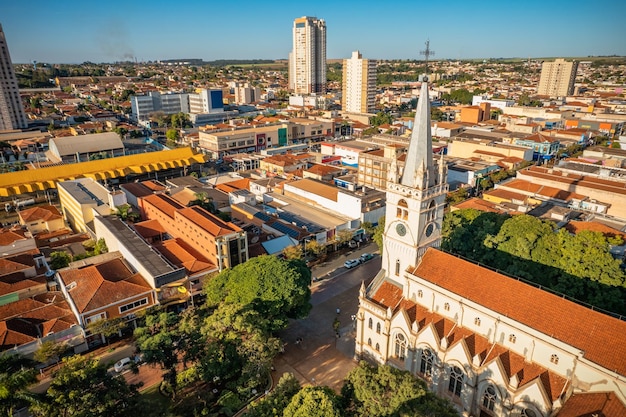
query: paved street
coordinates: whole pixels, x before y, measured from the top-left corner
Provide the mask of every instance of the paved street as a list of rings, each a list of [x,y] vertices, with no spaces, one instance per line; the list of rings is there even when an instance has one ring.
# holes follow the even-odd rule
[[[348,372],[357,365],[353,358],[355,333],[354,324],[351,316],[356,314],[358,307],[358,293],[362,280],[367,285],[379,270],[381,261],[379,256],[355,268],[348,270],[343,267],[345,260],[355,258],[366,252],[373,253],[378,247],[372,242],[364,246],[312,270],[314,277],[327,277],[322,280],[314,283],[312,287],[312,309],[309,316],[305,319],[293,321],[286,330],[280,334],[285,344],[285,352],[279,356],[275,362],[276,371],[272,374],[276,383],[285,372],[293,373],[303,385],[312,384],[326,385],[337,391],[342,387],[344,379]],[[337,338],[333,329],[333,322],[337,316],[340,322],[339,338]],[[340,313],[336,314],[339,307]]]

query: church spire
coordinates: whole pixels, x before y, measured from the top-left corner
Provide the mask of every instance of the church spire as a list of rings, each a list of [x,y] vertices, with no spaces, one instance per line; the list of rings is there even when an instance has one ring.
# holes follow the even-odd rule
[[[432,149],[430,106],[428,90],[428,80],[427,76],[422,76],[422,81],[420,93],[415,116],[414,123],[403,173],[401,181],[401,185],[420,189],[434,185],[433,183],[435,176],[433,172],[434,167]],[[423,169],[427,172],[428,184],[423,184],[422,180],[417,180],[417,173]],[[419,178],[421,179],[422,171]]]

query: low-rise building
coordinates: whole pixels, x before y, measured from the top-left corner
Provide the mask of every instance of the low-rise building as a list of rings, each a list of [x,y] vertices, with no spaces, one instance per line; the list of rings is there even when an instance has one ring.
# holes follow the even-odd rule
[[[55,206],[49,205],[45,205],[26,209],[18,211],[19,220],[21,225],[27,228],[32,235],[35,235],[41,232],[52,232],[66,228],[65,227],[65,223],[62,215]]]

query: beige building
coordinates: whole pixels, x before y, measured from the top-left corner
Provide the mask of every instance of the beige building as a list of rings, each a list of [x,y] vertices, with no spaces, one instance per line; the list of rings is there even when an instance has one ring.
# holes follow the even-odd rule
[[[306,16],[294,19],[293,30],[293,47],[292,51],[289,55],[289,88],[297,94],[326,93],[326,24],[324,20]]]
[[[20,224],[26,227],[30,233],[34,235],[43,232],[52,232],[66,228],[65,227],[65,223],[61,214],[55,206],[49,205],[36,207],[18,211],[18,213]]]
[[[91,234],[95,237],[95,230],[93,222],[94,217],[110,215],[115,208],[127,202],[125,194],[121,190],[110,191],[91,178],[80,178],[75,180],[59,182],[57,185],[58,193],[64,219],[68,222],[75,232],[87,232]]]
[[[468,159],[477,157],[490,162],[497,162],[501,159],[512,157],[528,161],[533,160],[533,150],[525,147],[508,144],[486,139],[455,139],[449,143],[447,155],[452,157]]]
[[[552,62],[543,62],[542,69],[537,94],[553,97],[562,97],[574,94],[574,85],[578,64],[576,61],[569,62],[562,59],[557,59]]]
[[[364,59],[359,51],[353,51],[351,59],[343,59],[342,98],[342,108],[343,112],[356,113],[373,113],[375,109],[376,77],[376,61]]]

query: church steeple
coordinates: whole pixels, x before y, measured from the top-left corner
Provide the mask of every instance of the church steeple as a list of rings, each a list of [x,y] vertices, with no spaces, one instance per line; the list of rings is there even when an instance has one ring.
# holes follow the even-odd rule
[[[432,150],[431,122],[430,111],[430,104],[428,90],[428,80],[426,76],[422,76],[422,83],[418,102],[415,115],[414,123],[401,182],[402,185],[413,188],[422,189],[435,185],[435,177]]]

